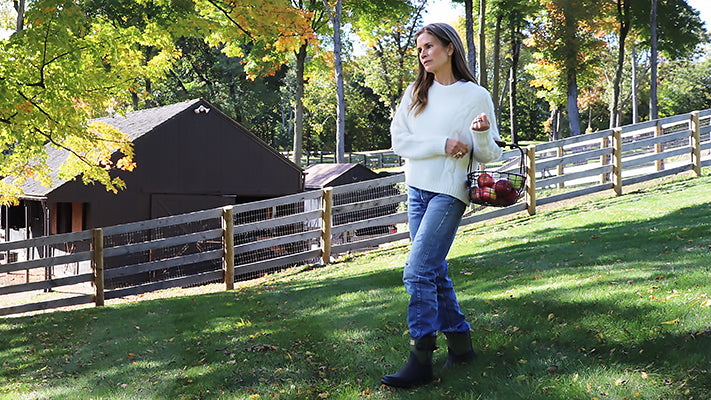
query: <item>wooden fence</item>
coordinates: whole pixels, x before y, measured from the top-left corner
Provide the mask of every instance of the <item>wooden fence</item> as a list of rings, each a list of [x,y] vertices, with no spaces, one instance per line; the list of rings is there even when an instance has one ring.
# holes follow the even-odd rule
[[[168,288],[223,282],[227,290],[233,289],[234,282],[291,266],[331,262],[332,255],[371,248],[408,238],[403,174],[396,174],[384,178],[256,202],[92,230],[12,242],[0,243],[0,252],[11,252],[29,248],[42,249],[46,257],[0,264],[0,275],[42,270],[44,278],[0,287],[0,299],[29,293],[62,293],[61,297],[8,305],[0,301],[0,316],[88,303],[102,306],[106,300]],[[522,161],[528,169],[525,201],[503,208],[472,208],[462,220],[462,226],[521,212],[533,215],[539,206],[607,190],[622,196],[624,186],[689,171],[700,176],[702,167],[711,166],[711,110],[691,113],[526,147],[523,161],[518,150],[506,151],[499,163],[486,165],[486,169],[515,170]],[[75,265],[71,273],[57,274],[57,267]]]
[[[402,166],[404,162],[403,158],[396,154],[391,150],[378,150],[380,151],[362,152],[347,152],[343,155],[346,163],[358,163],[372,169],[380,169],[384,168]],[[316,152],[307,152],[302,155],[301,160],[301,166],[304,167],[315,164],[328,163],[336,163],[336,157],[335,152],[321,151]],[[293,159],[293,152],[281,152],[288,159]]]

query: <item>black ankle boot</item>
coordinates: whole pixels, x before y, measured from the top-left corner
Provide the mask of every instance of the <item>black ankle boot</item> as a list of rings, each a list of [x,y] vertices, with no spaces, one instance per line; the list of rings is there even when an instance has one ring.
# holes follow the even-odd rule
[[[432,356],[436,346],[436,336],[426,336],[418,340],[412,339],[410,343],[411,349],[409,358],[405,366],[398,372],[394,374],[384,376],[381,381],[383,384],[394,387],[407,388],[428,383],[434,379],[432,365]]]
[[[448,347],[448,356],[443,369],[447,369],[457,364],[462,364],[467,363],[477,357],[475,352],[473,350],[471,341],[470,332],[455,332],[451,333],[445,333]]]

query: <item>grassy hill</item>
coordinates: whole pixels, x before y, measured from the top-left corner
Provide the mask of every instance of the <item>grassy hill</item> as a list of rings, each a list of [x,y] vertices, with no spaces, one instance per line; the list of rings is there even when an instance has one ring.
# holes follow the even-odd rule
[[[381,376],[399,369],[408,355],[406,309],[408,298],[400,279],[408,248],[405,244],[345,257],[326,267],[298,267],[245,283],[227,293],[219,285],[166,292],[171,297],[112,303],[103,308],[90,308],[0,319],[0,399],[568,399],[710,399],[711,372],[711,175],[699,178],[681,177],[657,181],[650,186],[626,190],[623,197],[602,196],[540,210],[536,214],[462,228],[449,255],[450,267],[462,307],[472,324],[477,360],[471,366],[447,373],[431,385],[409,390],[394,390],[380,385]],[[442,365],[447,354],[442,336],[435,356],[436,370]]]

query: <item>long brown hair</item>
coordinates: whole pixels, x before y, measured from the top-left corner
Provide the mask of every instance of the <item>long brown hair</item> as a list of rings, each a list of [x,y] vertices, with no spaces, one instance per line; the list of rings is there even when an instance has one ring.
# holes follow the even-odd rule
[[[453,52],[451,60],[453,74],[457,81],[469,81],[478,83],[469,68],[466,61],[463,43],[454,28],[447,24],[443,23],[432,23],[421,28],[415,35],[415,41],[422,34],[427,33],[433,36],[445,47],[452,43],[453,47]],[[415,116],[423,111],[428,102],[428,92],[434,81],[434,74],[427,72],[418,55],[418,60],[419,68],[418,75],[414,83],[413,94],[413,101],[410,108],[415,110]]]

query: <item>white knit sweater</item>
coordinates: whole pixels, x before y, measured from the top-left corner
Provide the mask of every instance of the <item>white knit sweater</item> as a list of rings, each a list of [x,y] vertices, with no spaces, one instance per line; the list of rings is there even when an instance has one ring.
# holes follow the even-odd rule
[[[474,150],[473,170],[481,163],[492,162],[501,156],[502,150],[493,140],[501,140],[498,132],[492,99],[487,90],[472,82],[460,81],[446,87],[434,81],[433,86],[429,89],[427,106],[417,117],[411,109],[413,84],[409,85],[391,123],[391,138],[393,150],[405,159],[405,173],[407,185],[418,189],[451,195],[469,205],[466,177],[469,155],[457,159],[445,153],[445,145],[448,138],[453,138],[468,144],[469,148]],[[486,113],[492,127],[486,131],[470,131],[472,120],[481,113]]]

